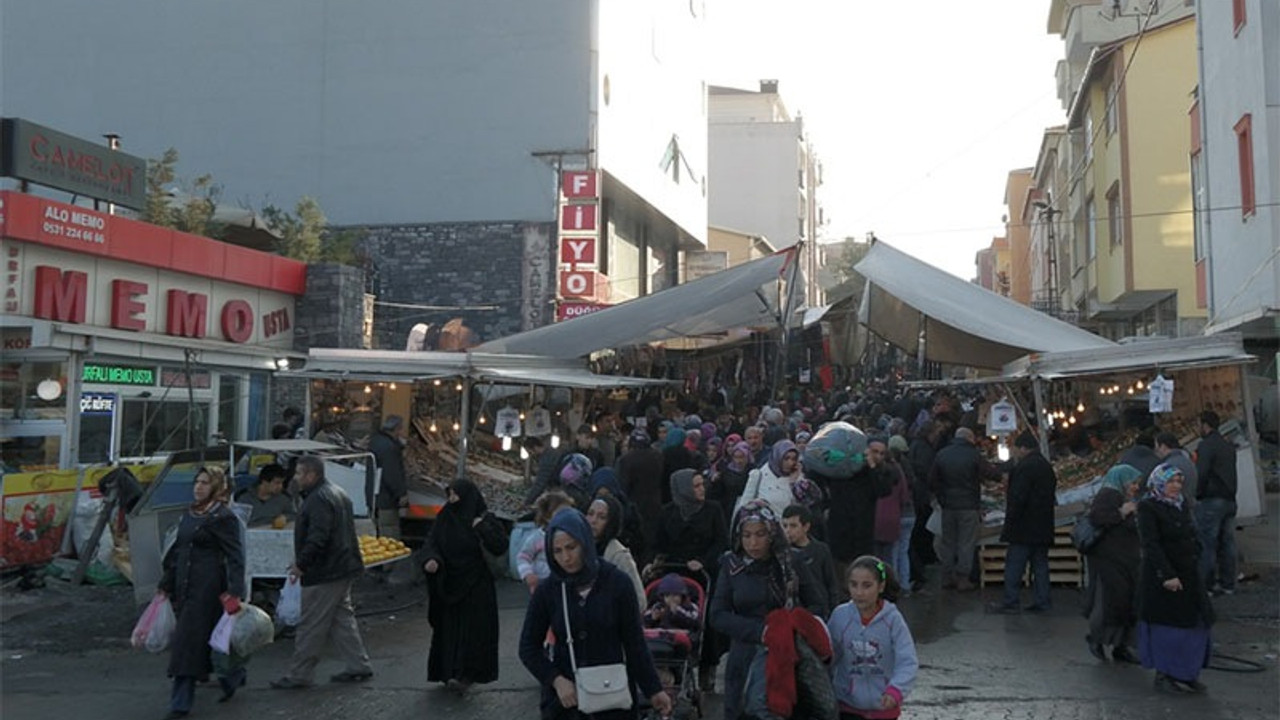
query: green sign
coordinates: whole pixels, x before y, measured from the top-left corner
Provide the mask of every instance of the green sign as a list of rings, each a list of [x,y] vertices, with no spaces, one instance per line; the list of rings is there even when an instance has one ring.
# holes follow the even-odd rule
[[[154,386],[157,380],[155,367],[94,364],[88,364],[83,365],[82,382],[89,383],[141,386]]]

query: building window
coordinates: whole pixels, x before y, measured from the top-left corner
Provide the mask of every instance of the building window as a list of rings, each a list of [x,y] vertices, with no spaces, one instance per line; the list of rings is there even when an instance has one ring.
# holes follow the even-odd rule
[[[1123,213],[1120,195],[1119,181],[1113,183],[1106,196],[1107,200],[1108,224],[1111,245],[1114,247],[1123,244]]]
[[[1092,162],[1093,155],[1094,135],[1094,126],[1091,111],[1091,107],[1087,106],[1083,109],[1084,125],[1084,161],[1086,165]]]
[[[1097,225],[1096,206],[1094,198],[1091,195],[1086,201],[1086,215],[1085,219],[1086,225],[1086,256],[1088,260],[1092,260],[1096,257],[1097,243]]]
[[[1190,168],[1191,190],[1192,190],[1194,223],[1193,228],[1193,247],[1195,260],[1200,261],[1206,257],[1207,235],[1207,210],[1205,202],[1206,190],[1204,181],[1203,154],[1199,150],[1191,155]]]
[[[1246,24],[1247,20],[1246,7],[1246,0],[1232,0],[1233,24],[1234,34],[1238,36],[1239,33]]]
[[[1109,82],[1105,90],[1105,95],[1106,101],[1104,115],[1104,125],[1108,138],[1114,135],[1118,128],[1118,84],[1114,82]]]
[[[1248,217],[1256,212],[1256,202],[1254,178],[1253,150],[1251,132],[1251,115],[1246,113],[1234,127],[1237,141],[1239,163],[1242,217]]]

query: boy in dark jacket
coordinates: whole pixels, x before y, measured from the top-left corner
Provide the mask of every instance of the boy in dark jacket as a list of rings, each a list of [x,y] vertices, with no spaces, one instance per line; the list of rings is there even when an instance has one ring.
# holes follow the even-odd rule
[[[842,601],[843,596],[837,576],[834,559],[828,544],[809,535],[812,525],[812,513],[806,506],[794,504],[787,507],[783,512],[782,527],[787,540],[796,555],[810,570],[827,596],[827,607],[833,608]]]

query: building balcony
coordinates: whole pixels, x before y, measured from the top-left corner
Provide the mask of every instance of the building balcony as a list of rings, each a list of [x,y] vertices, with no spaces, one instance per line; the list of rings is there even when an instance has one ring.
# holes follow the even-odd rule
[[[1079,325],[1080,321],[1080,313],[1074,309],[1064,309],[1056,298],[1049,298],[1043,293],[1032,299],[1030,305],[1032,309],[1068,323]]]

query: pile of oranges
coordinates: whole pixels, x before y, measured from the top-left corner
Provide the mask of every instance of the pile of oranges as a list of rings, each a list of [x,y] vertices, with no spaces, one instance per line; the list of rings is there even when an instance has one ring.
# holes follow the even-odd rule
[[[365,565],[369,565],[409,555],[411,551],[404,543],[397,539],[385,537],[376,537],[368,535],[363,535],[358,538],[362,560]]]

